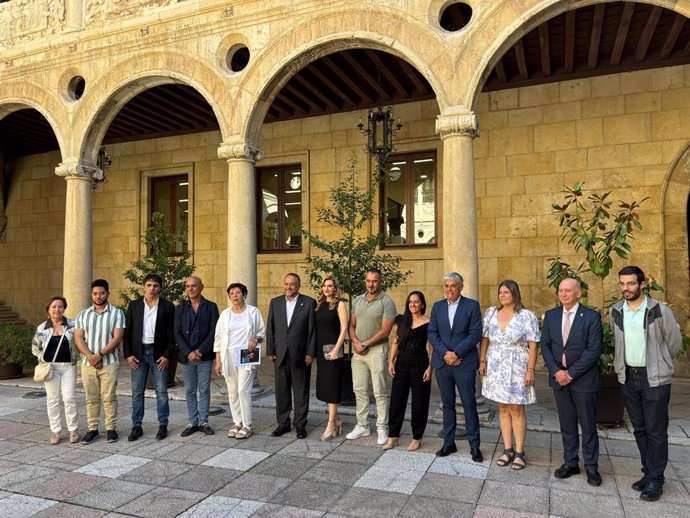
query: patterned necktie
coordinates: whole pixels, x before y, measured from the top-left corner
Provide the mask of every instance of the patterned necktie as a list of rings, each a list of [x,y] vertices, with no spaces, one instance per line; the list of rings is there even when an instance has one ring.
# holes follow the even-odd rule
[[[565,311],[565,321],[563,325],[562,335],[563,341],[564,351],[562,357],[562,366],[567,367],[566,357],[565,352],[565,345],[567,341],[571,327],[571,311]]]

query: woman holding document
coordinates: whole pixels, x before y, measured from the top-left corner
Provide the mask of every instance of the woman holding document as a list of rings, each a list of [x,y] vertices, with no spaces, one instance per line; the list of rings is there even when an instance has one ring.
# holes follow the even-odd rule
[[[228,438],[245,439],[252,434],[251,392],[254,379],[254,365],[240,365],[239,358],[250,356],[265,338],[265,325],[261,313],[256,307],[246,304],[247,287],[240,283],[233,283],[228,286],[227,291],[231,306],[221,312],[216,328],[214,346],[216,356],[215,367],[217,375],[223,375],[226,381],[233,423],[228,432]]]

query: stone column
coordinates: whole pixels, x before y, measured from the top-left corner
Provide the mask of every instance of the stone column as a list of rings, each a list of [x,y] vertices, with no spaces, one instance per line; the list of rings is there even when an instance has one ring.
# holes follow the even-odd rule
[[[90,284],[92,280],[92,192],[93,178],[102,174],[98,167],[80,162],[66,162],[60,164],[56,169],[56,174],[65,178],[66,184],[63,283],[63,296],[68,300],[68,307],[67,314],[74,319],[78,311],[91,304],[90,289]]]
[[[463,295],[477,299],[479,295],[477,230],[473,146],[473,139],[479,136],[479,128],[477,118],[473,112],[464,110],[448,110],[443,114],[439,115],[436,122],[436,131],[440,136],[443,144],[442,235],[442,241],[444,260],[444,272],[455,271],[460,273],[464,279]]]
[[[236,142],[224,142],[219,147],[218,154],[219,158],[226,159],[228,164],[228,199],[227,252],[227,282],[240,282],[246,285],[249,291],[247,302],[255,306],[257,302],[257,269],[256,265],[257,243],[256,185],[255,168],[255,161],[260,160],[263,156],[257,145],[243,141]]]

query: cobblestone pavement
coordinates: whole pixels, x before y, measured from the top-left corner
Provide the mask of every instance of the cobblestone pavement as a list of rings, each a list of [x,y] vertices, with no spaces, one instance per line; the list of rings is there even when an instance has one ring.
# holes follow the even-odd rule
[[[459,453],[440,459],[433,454],[441,445],[439,424],[429,423],[421,450],[407,453],[410,430],[406,422],[398,448],[385,453],[375,444],[375,435],[349,442],[342,436],[328,443],[318,441],[327,417],[318,407],[310,414],[307,440],[296,440],[294,431],[280,438],[269,437],[275,425],[270,393],[261,396],[254,406],[254,436],[241,442],[225,436],[230,423],[227,406],[222,404],[223,413],[210,419],[217,433],[211,437],[197,433],[184,439],[180,435],[186,421],[185,401],[171,400],[170,437],[156,442],[155,400],[147,399],[143,438],[130,444],[126,438],[130,428],[131,397],[119,396],[119,442],[108,444],[102,436],[91,445],[69,444],[65,437],[58,446],[49,446],[45,399],[27,399],[23,397],[34,384],[28,378],[0,386],[0,517],[47,516],[53,518],[91,516],[193,516],[273,516],[280,517],[393,516],[434,518],[446,516],[507,517],[638,517],[690,516],[690,448],[679,435],[669,451],[670,462],[662,499],[654,503],[642,502],[630,486],[640,475],[636,447],[625,427],[619,431],[621,439],[602,434],[600,468],[604,481],[598,489],[587,485],[584,474],[565,480],[554,479],[552,471],[562,463],[560,435],[549,425],[548,389],[542,394],[543,406],[530,409],[530,428],[526,448],[528,467],[518,473],[493,463],[502,450],[499,434],[491,422],[481,429],[484,463],[472,463],[466,441],[458,441]],[[672,413],[680,432],[687,423],[687,382],[674,383]],[[84,394],[79,394],[81,432],[85,431]],[[345,416],[344,433],[352,427],[355,418]],[[262,377],[262,383],[272,382],[269,375]],[[119,390],[127,390],[125,376]]]

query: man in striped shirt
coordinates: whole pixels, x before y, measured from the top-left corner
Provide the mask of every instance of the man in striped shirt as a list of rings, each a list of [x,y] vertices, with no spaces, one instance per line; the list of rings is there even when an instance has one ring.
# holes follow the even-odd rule
[[[106,436],[108,442],[115,442],[119,439],[116,431],[118,406],[116,393],[119,365],[118,347],[124,335],[125,325],[125,314],[121,311],[108,303],[109,287],[107,280],[98,279],[91,282],[93,306],[81,311],[76,318],[74,336],[76,345],[83,356],[81,371],[86,398],[88,432],[81,441],[85,444],[89,444],[99,437],[98,429],[100,414],[101,401],[104,407]]]

